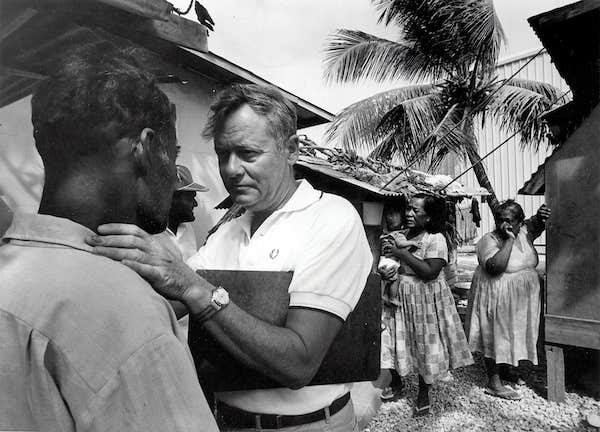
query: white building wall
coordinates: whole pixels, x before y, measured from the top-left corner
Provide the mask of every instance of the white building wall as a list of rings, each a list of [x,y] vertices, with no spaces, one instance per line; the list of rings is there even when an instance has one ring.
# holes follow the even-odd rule
[[[512,198],[521,204],[527,217],[534,214],[539,206],[544,202],[544,196],[528,196],[520,195],[516,193],[544,161],[551,152],[547,143],[542,143],[538,152],[528,149],[522,150],[520,146],[520,140],[512,138],[499,149],[485,159],[484,163],[491,182],[495,190],[499,200]],[[533,60],[518,73],[515,77],[546,82],[556,86],[564,92],[568,87],[552,64],[549,56],[545,51]],[[491,151],[511,135],[500,132],[499,126],[493,122],[488,122],[483,128],[477,125],[476,135],[479,143],[480,153],[482,157]],[[503,79],[509,78],[540,50],[537,50],[500,61],[497,68],[498,78]],[[487,205],[481,206],[482,222],[478,232],[479,237],[494,229],[494,223],[493,216]],[[458,181],[469,186],[479,186],[472,170]],[[537,249],[544,252],[545,236],[543,235],[534,242],[541,247]],[[469,166],[464,164],[463,170]]]

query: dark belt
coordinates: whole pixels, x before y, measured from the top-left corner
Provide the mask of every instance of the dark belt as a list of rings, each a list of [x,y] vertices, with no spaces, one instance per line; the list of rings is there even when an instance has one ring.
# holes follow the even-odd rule
[[[326,410],[329,409],[329,416],[332,416],[344,408],[350,399],[350,392],[337,399],[329,406],[310,413],[298,415],[285,415],[263,414],[248,412],[228,405],[219,401],[217,403],[217,415],[220,425],[235,428],[278,429],[288,427],[301,425],[321,421],[327,418]]]

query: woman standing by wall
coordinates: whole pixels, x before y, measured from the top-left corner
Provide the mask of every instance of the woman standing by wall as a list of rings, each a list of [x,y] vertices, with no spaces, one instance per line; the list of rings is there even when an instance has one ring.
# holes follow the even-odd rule
[[[512,200],[507,200],[498,206],[494,213],[496,229],[482,237],[477,246],[477,253],[479,264],[474,274],[469,295],[466,325],[471,351],[483,352],[488,378],[488,394],[506,399],[515,400],[520,399],[520,395],[514,390],[504,385],[502,379],[511,380],[507,373],[507,365],[518,366],[519,360],[528,360],[537,365],[537,343],[541,305],[539,276],[535,269],[538,264],[538,256],[532,241],[543,232],[550,210],[543,204],[535,216],[526,221],[523,210],[519,204]]]

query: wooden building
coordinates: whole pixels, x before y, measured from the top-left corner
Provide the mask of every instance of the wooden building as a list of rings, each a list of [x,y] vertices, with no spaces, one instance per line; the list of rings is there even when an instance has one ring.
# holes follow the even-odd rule
[[[177,161],[189,167],[196,181],[209,187],[210,191],[197,194],[196,220],[193,226],[199,245],[203,242],[207,232],[224,213],[214,208],[227,194],[219,176],[217,162],[212,143],[201,136],[210,103],[216,91],[231,82],[270,84],[264,79],[213,53],[208,50],[206,27],[173,13],[171,4],[164,0],[2,0],[0,5],[0,236],[4,233],[15,211],[36,212],[43,185],[43,167],[34,145],[30,104],[31,94],[38,83],[51,73],[58,60],[71,49],[89,43],[104,41],[124,49],[135,49],[143,58],[146,66],[160,77],[161,87],[177,107],[177,132],[182,151]],[[328,122],[333,118],[332,114],[280,88],[285,96],[295,104],[298,114],[298,127],[304,128]],[[233,31],[224,23],[218,27],[224,31]]]
[[[597,26],[600,21],[600,1],[585,0],[530,18],[530,23],[552,58],[557,69],[572,90],[573,101],[547,114],[546,118],[554,139],[559,146],[519,192],[527,194],[544,194],[552,213],[547,230],[547,282],[545,316],[545,337],[548,372],[548,399],[559,401],[564,398],[564,368],[563,345],[600,350],[600,107],[600,33]],[[600,384],[600,368],[593,378]]]

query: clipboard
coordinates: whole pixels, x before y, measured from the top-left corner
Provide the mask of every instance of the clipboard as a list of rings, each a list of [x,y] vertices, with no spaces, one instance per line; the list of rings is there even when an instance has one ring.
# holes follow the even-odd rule
[[[309,385],[331,384],[364,381],[372,381],[378,378],[380,371],[381,299],[379,274],[369,274],[365,288],[355,308],[348,317],[331,346],[314,378]],[[215,286],[221,285],[229,292],[230,298],[237,306],[256,317],[271,324],[283,326],[286,320],[289,303],[288,288],[292,278],[292,272],[198,270],[200,275]],[[216,340],[198,324],[190,320],[188,341],[202,388],[208,391],[213,392],[275,388],[283,386],[264,375],[241,364],[222,348]]]

